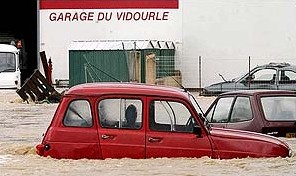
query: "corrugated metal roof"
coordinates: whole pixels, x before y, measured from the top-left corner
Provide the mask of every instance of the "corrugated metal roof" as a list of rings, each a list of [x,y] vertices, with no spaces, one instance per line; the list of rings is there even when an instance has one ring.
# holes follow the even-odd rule
[[[169,49],[168,44],[168,42],[164,41],[160,41],[158,42],[161,49]]]
[[[167,41],[147,40],[94,40],[90,41],[75,41],[71,42],[68,48],[68,50],[130,50],[137,49],[135,50],[144,49],[175,49],[174,45],[172,41]]]
[[[168,49],[175,49],[175,45],[174,42],[170,41],[168,41],[167,44],[168,45]]]

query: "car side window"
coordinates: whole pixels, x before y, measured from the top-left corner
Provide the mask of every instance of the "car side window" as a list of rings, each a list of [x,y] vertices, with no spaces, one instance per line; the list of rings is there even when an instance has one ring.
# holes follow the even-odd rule
[[[261,102],[265,118],[267,119],[265,120],[276,121],[295,121],[296,119],[296,98],[293,96],[276,96],[274,97],[261,97]]]
[[[252,111],[250,101],[251,100],[247,97],[237,97],[233,106],[231,115],[230,122],[238,122],[250,120],[252,119]]]
[[[98,105],[99,116],[99,120],[100,124],[102,127],[111,128],[117,128],[136,129],[140,129],[142,126],[142,101],[137,99],[123,99],[114,98],[110,99],[105,99],[100,101]]]
[[[73,100],[69,105],[67,109],[66,114],[63,120],[63,124],[66,126],[73,127],[91,127],[93,124],[90,105],[88,101],[86,100]]]
[[[270,82],[274,82],[276,77],[276,70],[274,69],[262,69],[257,71],[252,74],[252,78],[251,82],[261,83]]]
[[[230,111],[231,106],[234,99],[234,97],[224,97],[219,99],[213,108],[212,114],[207,114],[209,115],[208,119],[210,119],[210,122],[213,123],[227,123]]]
[[[287,84],[296,83],[296,73],[294,71],[288,70],[281,70],[279,76],[280,74],[279,79],[279,83],[282,84]]]
[[[158,131],[165,131],[186,132],[191,132],[193,131],[193,127],[196,123],[195,124],[195,120],[185,105],[179,102],[170,101],[162,100],[156,100],[158,101],[153,101],[150,103],[149,114],[149,126],[151,130]]]

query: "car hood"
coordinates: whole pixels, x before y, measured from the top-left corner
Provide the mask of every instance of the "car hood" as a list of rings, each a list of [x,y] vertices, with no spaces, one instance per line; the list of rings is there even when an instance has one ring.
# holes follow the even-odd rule
[[[248,131],[232,129],[228,129],[216,127],[212,127],[211,134],[212,136],[219,137],[237,139],[241,139],[258,140],[263,141],[271,143],[282,144],[288,146],[288,144],[281,140],[275,137],[271,137],[271,136],[259,133]]]
[[[225,82],[221,82],[215,83],[205,87],[205,88],[209,88],[207,89],[211,88],[220,87],[222,85],[234,85],[237,83],[234,81],[223,81]]]
[[[247,131],[238,130],[232,129],[227,129],[215,127],[212,127],[211,134],[211,140],[213,140],[214,147],[214,156],[221,158],[231,158],[254,157],[277,157],[279,156],[284,157],[291,156],[291,150],[288,144],[278,138],[264,134]]]

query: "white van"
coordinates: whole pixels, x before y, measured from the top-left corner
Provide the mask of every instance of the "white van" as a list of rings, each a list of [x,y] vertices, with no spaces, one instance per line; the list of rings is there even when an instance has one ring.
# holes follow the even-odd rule
[[[21,76],[19,58],[19,51],[15,46],[7,44],[0,44],[0,89],[17,89],[21,87]]]

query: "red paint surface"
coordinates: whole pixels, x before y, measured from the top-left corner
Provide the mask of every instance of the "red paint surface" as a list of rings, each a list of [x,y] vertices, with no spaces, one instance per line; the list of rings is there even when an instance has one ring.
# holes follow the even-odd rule
[[[148,8],[155,9],[178,9],[179,5],[177,0],[40,0],[40,9],[150,9]]]

